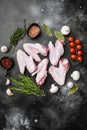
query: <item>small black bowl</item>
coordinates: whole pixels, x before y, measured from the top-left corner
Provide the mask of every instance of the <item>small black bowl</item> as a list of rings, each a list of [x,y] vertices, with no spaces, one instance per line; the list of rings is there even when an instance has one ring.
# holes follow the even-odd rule
[[[12,58],[5,56],[6,57],[2,57],[0,61],[1,68],[2,66],[4,69],[8,69],[12,68],[14,64],[14,60]],[[7,63],[6,64],[6,62],[7,62]]]
[[[29,27],[27,31],[27,35],[32,39],[33,39],[39,36],[41,32],[40,26],[36,23],[32,23]],[[31,34],[30,32],[31,30]],[[36,31],[36,32],[35,33],[35,31]]]

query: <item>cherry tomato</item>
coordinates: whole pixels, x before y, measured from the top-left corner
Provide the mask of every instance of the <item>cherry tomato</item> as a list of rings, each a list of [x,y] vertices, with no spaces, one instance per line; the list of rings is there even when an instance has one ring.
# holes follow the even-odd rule
[[[76,45],[79,45],[81,43],[80,39],[76,39],[75,41]]]
[[[82,45],[80,44],[76,46],[77,51],[78,50],[81,50],[82,49]]]
[[[75,45],[75,43],[74,42],[70,42],[69,46],[70,44],[70,47],[74,47]]]
[[[76,60],[76,55],[74,54],[72,54],[71,57],[72,60]]]
[[[81,50],[80,49],[77,53],[79,57],[80,56],[83,55],[83,51]]]
[[[72,54],[76,52],[75,49],[76,48],[71,48],[70,50],[70,54],[71,52]]]
[[[74,41],[74,37],[72,36],[71,35],[68,39],[69,43],[70,42]]]
[[[84,59],[83,58],[82,56],[78,56],[77,61],[80,62]]]

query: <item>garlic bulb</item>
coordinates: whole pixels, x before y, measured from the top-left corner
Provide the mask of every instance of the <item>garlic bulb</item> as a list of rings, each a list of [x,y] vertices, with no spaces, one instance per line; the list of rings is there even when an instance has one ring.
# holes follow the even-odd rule
[[[80,72],[78,71],[74,71],[71,75],[71,77],[74,79],[72,80],[78,81],[80,78]]]
[[[68,35],[70,32],[70,27],[65,25],[63,27],[62,25],[61,32],[63,35]]]
[[[73,82],[69,81],[67,84],[68,88],[72,88],[73,86]]]
[[[7,78],[6,81],[5,85],[9,85],[10,83],[10,79]]]
[[[13,96],[13,94],[11,90],[9,89],[7,89],[6,92],[8,96]]]
[[[53,84],[52,83],[50,90],[51,93],[57,93],[58,91],[58,87]]]
[[[8,47],[4,45],[1,47],[1,52],[6,53],[8,51]]]

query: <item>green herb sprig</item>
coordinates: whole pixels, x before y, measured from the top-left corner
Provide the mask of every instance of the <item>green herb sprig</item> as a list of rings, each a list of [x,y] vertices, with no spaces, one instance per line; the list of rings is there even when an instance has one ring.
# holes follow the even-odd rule
[[[24,20],[24,27],[22,28],[18,28],[14,31],[12,35],[10,35],[10,40],[8,48],[10,49],[10,48],[18,46],[17,45],[19,40],[23,38],[25,36],[26,32],[26,20]]]
[[[20,74],[18,77],[18,79],[16,79],[12,77],[10,78],[12,82],[13,82],[20,87],[12,87],[11,85],[10,89],[13,90],[14,90],[20,93],[27,94],[27,95],[32,94],[38,96],[45,96],[45,92],[38,86],[35,84],[37,83],[35,83],[31,80],[29,76],[25,76]]]

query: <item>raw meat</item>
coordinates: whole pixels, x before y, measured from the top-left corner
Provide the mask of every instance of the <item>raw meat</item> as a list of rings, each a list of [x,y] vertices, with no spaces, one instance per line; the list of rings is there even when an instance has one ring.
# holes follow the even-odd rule
[[[47,60],[46,58],[42,60],[38,65],[37,69],[32,75],[32,76],[36,74],[37,74],[36,79],[36,83],[41,86],[45,81],[47,76],[47,71],[48,61],[49,63],[48,58]]]
[[[26,64],[25,63],[23,55],[22,56],[21,51],[20,48],[17,52],[17,60],[20,71],[21,74],[24,74]]]
[[[35,71],[36,69],[36,64],[34,62],[32,57],[27,55],[25,52],[20,49],[17,51],[17,59],[19,67],[21,73],[24,74],[25,68],[25,66],[30,73],[31,73]]]
[[[35,61],[40,62],[41,60],[38,54],[39,53],[38,50],[29,44],[27,43],[26,42],[23,46],[24,49],[26,53],[32,57]]]
[[[58,40],[55,42],[55,48],[52,42],[50,41],[48,45],[49,49],[49,58],[52,65],[57,65],[60,58],[64,53],[64,46],[63,48],[64,43],[62,41]]]
[[[40,43],[32,44],[28,43],[24,43],[24,45],[23,46],[25,51],[34,58],[34,60],[38,61],[39,63],[41,60],[39,56],[38,57],[38,53],[39,53],[44,56],[48,56],[47,55],[49,51],[48,47],[47,47],[44,45],[38,44]]]
[[[59,62],[59,67],[51,66],[49,69],[49,73],[50,73],[52,77],[56,82],[57,83],[60,85],[64,85],[65,81],[66,75],[70,67],[69,62],[67,59],[61,59]]]
[[[44,45],[37,43],[36,42],[35,47],[41,55],[46,56],[47,56],[48,52],[49,52],[49,48]]]

